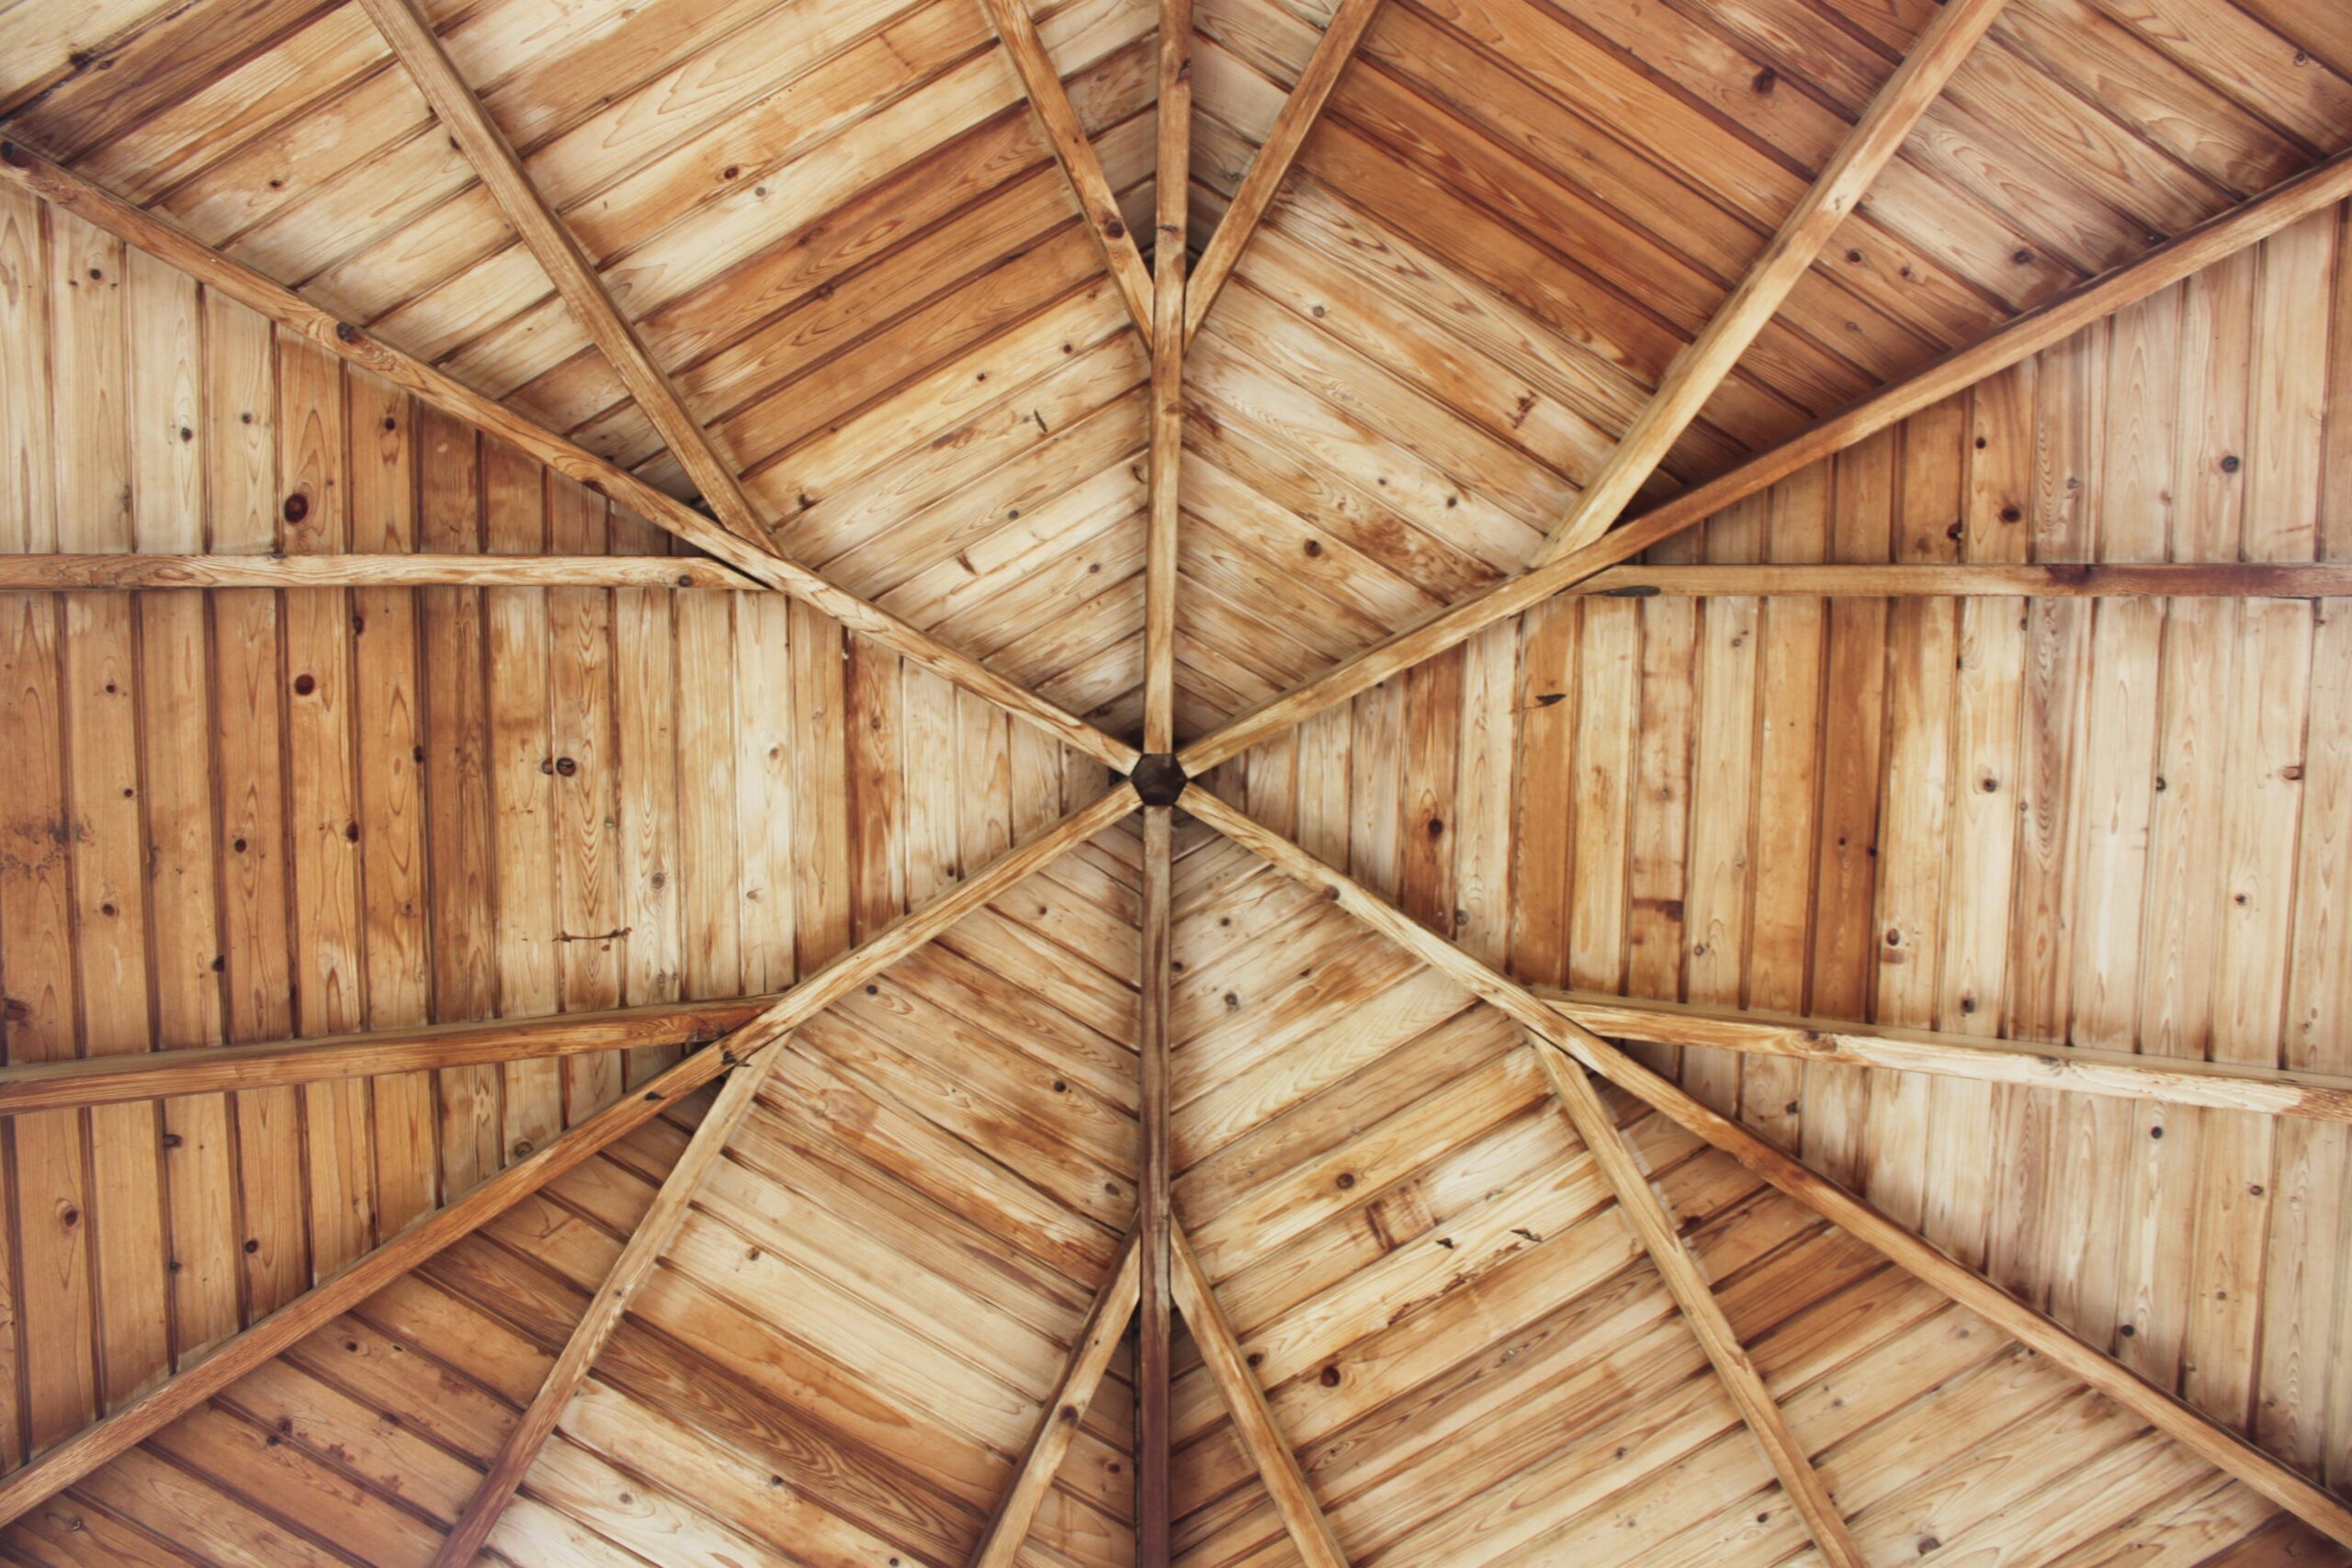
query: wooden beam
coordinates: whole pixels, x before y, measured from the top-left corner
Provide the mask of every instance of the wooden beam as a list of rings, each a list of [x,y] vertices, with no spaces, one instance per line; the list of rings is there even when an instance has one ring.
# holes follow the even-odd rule
[[[1023,0],[979,0],[1021,81],[1032,109],[1075,195],[1086,222],[1102,250],[1111,276],[1136,325],[1148,342],[1152,334],[1152,283],[1096,153]]]
[[[360,0],[363,6],[450,136],[458,142],[491,196],[622,383],[723,525],[742,538],[764,549],[769,534],[734,469],[691,412],[632,322],[620,313],[573,233],[536,189],[518,155],[462,77],[416,0]]]
[[[860,634],[983,698],[1124,773],[1140,755],[1136,749],[794,562],[739,538],[708,517],[641,479],[528,421],[498,402],[334,316],[251,268],[211,249],[163,219],[125,202],[74,172],[13,142],[0,141],[0,178],[90,222],[274,321],[502,441],[597,493],[604,494],[767,586],[793,594]]]
[[[764,585],[717,561],[693,557],[628,556],[515,556],[435,554],[334,554],[311,556],[162,555],[116,554],[0,555],[0,592],[157,589],[402,587],[423,586],[626,587],[763,591]]]
[[[2149,1423],[2158,1430],[2340,1543],[2352,1547],[2352,1506],[2274,1457],[2128,1369],[1854,1196],[1634,1060],[1518,982],[1500,974],[1329,866],[1203,790],[1187,795],[1187,809],[1303,883],[1319,887],[1349,912],[1507,1014],[1533,1033],[1739,1162],[1756,1175],[1870,1246],[1900,1267]]]
[[[1171,1560],[1173,1522],[1170,1458],[1172,1422],[1172,1172],[1170,1138],[1170,1007],[1172,919],[1172,807],[1145,807],[1139,1047],[1141,1158],[1138,1202],[1139,1291],[1136,1403],[1137,1456],[1136,1562],[1139,1568],[1167,1568]]]
[[[1301,1559],[1310,1568],[1347,1568],[1347,1559],[1323,1510],[1309,1487],[1292,1447],[1281,1433],[1262,1389],[1250,1369],[1205,1273],[1180,1227],[1173,1234],[1175,1297],[1212,1377],[1221,1392],[1240,1439],[1251,1457]]]
[[[1684,1243],[1676,1224],[1585,1074],[1539,1038],[1532,1046],[1559,1106],[1594,1157],[1623,1215],[1653,1261],[1682,1314],[1802,1517],[1823,1559],[1839,1568],[1864,1568],[1865,1562],[1821,1479],[1733,1329],[1699,1264]]]
[[[1592,542],[1628,505],[1810,267],[1821,249],[1854,211],[1868,189],[2007,0],[1947,0],[1723,307],[1671,364],[1653,398],[1532,559],[1539,565]]]
[[[1073,1345],[1061,1379],[1045,1404],[1036,1429],[1013,1483],[1000,1502],[969,1561],[970,1568],[1012,1568],[1038,1509],[1073,1442],[1089,1404],[1136,1310],[1138,1298],[1138,1252],[1136,1235],[1131,1233]]]
[[[1160,0],[1156,155],[1156,205],[1148,465],[1148,508],[1146,571],[1144,750],[1149,755],[1173,752],[1174,646],[1183,409],[1182,393],[1192,104],[1191,84],[1192,0]]]
[[[0,1069],[0,1116],[445,1068],[658,1046],[707,1043],[752,1021],[781,998],[771,995],[715,1001],[672,1003],[523,1019],[492,1020],[235,1045],[185,1045],[165,1050],[28,1064]]]
[[[752,1107],[783,1050],[782,1038],[733,1070],[580,1319],[537,1393],[499,1450],[482,1481],[435,1559],[436,1568],[469,1568],[635,1297],[686,1217],[693,1201],[738,1125]]]
[[[2315,598],[2352,595],[2352,565],[2335,563],[2225,563],[2203,564],[2109,565],[2043,564],[1873,564],[1623,566],[1595,573],[1567,591],[1577,595],[1647,596],[1779,595],[1883,598],[1946,597],[2104,598],[2149,597]]]
[[[1536,987],[1536,993],[1587,1030],[1614,1039],[1690,1046],[1935,1075],[1997,1084],[2333,1122],[2352,1122],[2352,1077],[2314,1074],[2262,1066],[1947,1033],[1694,1004],[1651,1002]]]
[[[1974,344],[1952,352],[1579,549],[1472,594],[1244,715],[1180,753],[1186,773],[1193,776],[1475,636],[1487,626],[1542,602],[1806,468],[2071,336],[2075,333],[2352,195],[2352,152],[2346,152],[2017,319]]]
[[[697,1052],[452,1203],[433,1212],[332,1279],[262,1319],[159,1385],[0,1482],[0,1525],[4,1525],[205,1402],[218,1392],[659,1113],[664,1104],[701,1087],[779,1041],[814,1015],[1031,874],[1125,816],[1133,807],[1132,794],[1114,791],[998,859],[945,895],[821,966],[722,1040]]]
[[[1245,251],[1350,62],[1381,0],[1341,0],[1204,249],[1184,305],[1184,335],[1189,344]]]

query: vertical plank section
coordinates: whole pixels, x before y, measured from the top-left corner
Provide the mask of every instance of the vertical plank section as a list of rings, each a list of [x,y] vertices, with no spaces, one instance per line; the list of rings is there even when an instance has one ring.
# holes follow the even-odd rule
[[[850,946],[853,918],[851,776],[848,737],[847,636],[839,624],[797,602],[789,605],[789,696],[786,705],[794,770],[788,816],[771,800],[769,815],[794,824],[793,852],[786,873],[793,902],[779,962],[769,966],[771,987],[788,978],[797,948],[799,973],[808,973]],[[1010,847],[1009,834],[989,847],[986,859],[991,860]],[[746,980],[752,980],[752,950],[746,921]],[[989,710],[1001,736],[1007,722],[1000,710]]]
[[[1630,771],[1632,789],[1626,815],[1629,847],[1622,861],[1622,891],[1600,895],[1617,901],[1623,909],[1622,985],[1630,995],[1664,1001],[1680,1000],[1689,882],[1690,817],[1695,695],[1691,673],[1697,663],[1700,601],[1654,599],[1636,602],[1638,694],[1630,710],[1636,715],[1631,749],[1620,762]],[[1678,1076],[1680,1053],[1670,1046],[1643,1046],[1642,1058],[1668,1077]],[[1695,559],[1699,538],[1688,535],[1665,544],[1653,555],[1679,562]],[[1579,843],[1580,881],[1585,853]]]
[[[877,645],[853,637],[848,638],[844,700],[845,777],[850,807],[849,939],[861,942],[906,911],[906,886],[900,845],[906,770],[901,752],[901,660]],[[1043,803],[1043,821],[1037,820],[1037,775],[1033,747],[1052,751],[1052,741],[1039,735],[1031,740],[1028,726],[1010,726],[1010,737],[1016,773],[1026,772],[1029,790],[1015,788],[1016,821],[1048,827],[1059,814],[1057,776],[1050,802]]]
[[[1395,901],[1401,886],[1401,838],[1407,679],[1403,674],[1363,693],[1350,705],[1351,725],[1349,852],[1351,873],[1369,886]]]
[[[1406,675],[1404,784],[1404,819],[1399,831],[1400,888],[1403,907],[1431,929],[1451,936],[1455,928],[1455,846],[1461,836],[1456,805],[1464,678],[1464,654],[1457,649],[1437,656]]]
[[[431,894],[429,918],[435,1018],[443,1021],[489,1018],[496,1011],[494,865],[483,589],[438,586],[419,591],[424,700],[426,831]],[[428,550],[478,554],[484,545],[479,439],[470,429],[429,405],[417,406],[420,543]],[[436,1076],[443,1201],[462,1196],[500,1169],[503,1082],[499,1066],[486,1065],[445,1069]]]
[[[304,1035],[346,1032],[365,1026],[359,880],[363,833],[354,759],[356,705],[347,590],[294,590],[284,594],[289,863],[293,882],[297,1028]],[[333,553],[346,547],[346,446],[341,362],[306,341],[280,333],[278,358],[280,540],[288,555]],[[376,1240],[371,1099],[368,1080],[356,1078],[302,1088],[314,1275],[332,1272],[368,1249]]]
[[[1453,924],[1456,940],[1487,964],[1500,965],[1507,956],[1510,936],[1510,832],[1513,821],[1513,758],[1516,748],[1518,625],[1502,621],[1464,644],[1453,816],[1455,823]]]
[[[1153,261],[1148,468],[1148,504],[1146,575],[1144,751],[1172,753],[1179,511],[1183,419],[1182,390],[1192,112],[1192,0],[1159,0],[1155,161],[1155,243]]]
[[[1761,601],[1752,596],[1727,595],[1708,599],[1694,608],[1697,625],[1692,767],[1681,962],[1683,990],[1689,1000],[1736,1006],[1741,1002],[1747,954],[1754,858],[1751,837],[1756,796]],[[1731,507],[1700,532],[1700,542],[1708,560],[1719,563],[1753,562],[1760,558],[1770,502],[1769,491]],[[1741,1060],[1727,1052],[1699,1052],[1684,1055],[1681,1077],[1685,1089],[1726,1115],[1740,1115]]]
[[[433,981],[429,916],[431,897],[424,773],[424,703],[417,590],[369,587],[351,590],[352,665],[365,942],[364,972],[368,1028],[421,1025],[431,1017]],[[349,545],[354,551],[392,554],[414,551],[418,537],[415,409],[405,395],[363,372],[351,372],[345,382],[349,431]],[[393,1235],[439,1201],[439,1154],[432,1076],[420,1073],[384,1076],[372,1081],[374,1183],[379,1235]]]
[[[900,740],[904,754],[911,762],[905,779],[906,828],[902,845],[908,904],[916,908],[947,891],[961,874],[959,769],[947,763],[956,756],[957,693],[951,683],[912,664],[904,664],[900,706]]]
[[[1509,838],[1511,860],[1510,971],[1535,985],[1566,984],[1568,947],[1568,888],[1575,825],[1572,809],[1576,734],[1579,604],[1565,597],[1535,607],[1521,617],[1516,692],[1518,750],[1514,764],[1516,809]],[[1327,863],[1344,863],[1327,853],[1317,855]]]
[[[1629,842],[1637,751],[1642,737],[1641,666],[1646,605],[1631,601],[1589,600],[1581,604],[1575,771],[1570,797],[1573,839],[1567,901],[1569,911],[1568,983],[1574,987],[1616,993],[1625,987],[1631,892]]]
[[[1170,1357],[1175,1260],[1170,1191],[1169,1048],[1173,807],[1147,807],[1143,822],[1142,987],[1139,1001],[1139,1088],[1141,1153],[1136,1234],[1138,1286],[1136,1399],[1137,1482],[1136,1550],[1137,1568],[1168,1568],[1172,1553],[1170,1451],[1171,1419]],[[1204,1325],[1190,1312],[1196,1340],[1206,1337]]]
[[[46,225],[51,209],[30,194],[13,187],[0,193],[0,549],[12,553],[53,552],[58,548],[51,390],[45,359],[49,333]]]
[[[617,825],[616,855],[622,923],[625,927],[623,994],[634,1006],[677,999],[683,995],[681,852],[679,844],[677,633],[673,593],[666,589],[626,588],[613,592],[614,687]],[[674,1047],[633,1049],[625,1065],[626,1082],[632,1088],[677,1060]],[[616,551],[658,548],[660,538],[649,526],[617,516],[612,524]]]
[[[617,1007],[621,997],[621,948],[628,939],[618,887],[613,701],[613,650],[610,590],[575,587],[548,590],[550,721],[559,987],[566,1012]],[[603,554],[609,547],[608,502],[581,487],[559,479],[549,485],[549,541],[553,553]],[[571,1058],[564,1066],[566,1124],[611,1102],[621,1091],[621,1064],[612,1054],[597,1053]]]

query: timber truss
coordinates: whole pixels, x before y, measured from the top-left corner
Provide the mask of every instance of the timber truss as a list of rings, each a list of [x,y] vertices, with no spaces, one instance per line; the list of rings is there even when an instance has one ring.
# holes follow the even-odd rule
[[[2277,595],[2352,592],[2352,569],[2323,566],[1657,568],[1626,565],[1634,555],[1802,469],[2352,194],[2352,154],[2341,155],[2052,300],[1630,522],[1620,516],[1804,273],[2006,1],[1949,0],[1718,314],[1676,360],[1631,428],[1525,571],[1460,601],[1179,750],[1172,722],[1183,355],[1264,215],[1379,1],[1344,0],[1188,279],[1191,0],[1160,0],[1156,243],[1148,266],[1022,0],[982,0],[1150,355],[1146,705],[1139,749],[779,555],[747,493],[460,76],[414,0],[362,1],[487,187],[686,471],[707,513],[420,363],[40,155],[5,147],[5,177],[674,533],[709,558],[346,556],[328,558],[31,556],[0,559],[0,589],[548,583],[781,591],[1102,762],[1125,782],[908,917],[775,996],[0,1069],[0,1115],[226,1089],[686,1043],[699,1048],[639,1087],[0,1483],[0,1524],[24,1514],[689,1095],[724,1085],[452,1533],[438,1561],[471,1562],[799,1025],[1058,856],[1138,810],[1143,813],[1142,1158],[1137,1215],[972,1562],[1009,1564],[1075,1437],[1079,1420],[1131,1322],[1137,1324],[1138,1562],[1169,1562],[1170,1332],[1181,1311],[1301,1557],[1327,1568],[1346,1558],[1170,1207],[1167,1087],[1173,813],[1181,807],[1476,994],[1522,1029],[1561,1111],[1589,1151],[1825,1559],[1858,1565],[1862,1559],[1804,1450],[1735,1336],[1675,1218],[1593,1083],[1597,1077],[1727,1155],[1782,1192],[2334,1540],[2352,1547],[2352,1507],[1624,1054],[1607,1038],[1690,1044],[2180,1104],[2352,1122],[2352,1078],[1536,990],[1500,973],[1192,781],[1306,720],[1556,594]]]

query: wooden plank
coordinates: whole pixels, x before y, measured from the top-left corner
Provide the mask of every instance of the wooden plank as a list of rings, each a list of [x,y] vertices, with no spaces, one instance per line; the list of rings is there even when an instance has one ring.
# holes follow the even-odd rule
[[[1148,343],[1153,334],[1155,288],[1099,159],[1029,12],[1026,0],[980,0],[1023,87],[1031,107],[1078,200],[1083,220],[1102,248],[1108,267],[1131,317]]]
[[[481,1484],[445,1540],[435,1561],[443,1568],[462,1568],[472,1562],[634,1298],[673,1238],[707,1175],[763,1086],[785,1042],[781,1037],[757,1057],[736,1066],[590,1302],[536,1394],[493,1459]]]
[[[1653,397],[1532,562],[1543,565],[1589,544],[1616,520],[1808,271],[1819,251],[1859,206],[1862,197],[2007,0],[1952,0],[1938,11],[1863,116],[1720,310],[1674,362]]]
[[[1398,910],[1204,791],[1188,795],[1188,810],[1304,883],[1322,888],[1348,912],[1464,985],[1568,1055],[1738,1161],[1745,1168],[2165,1434],[2338,1541],[2352,1547],[2352,1506],[2158,1386],[2150,1383],[1856,1197],[1637,1063],[1513,980],[1496,973]]]
[[[1826,1489],[1733,1329],[1677,1225],[1585,1073],[1539,1041],[1535,1053],[1560,1108],[1575,1127],[1617,1199],[1619,1210],[1640,1240],[1740,1413],[1806,1524],[1819,1552],[1828,1562],[1857,1568],[1864,1562]]]
[[[1101,1289],[1071,1348],[1062,1376],[1045,1404],[1039,1424],[1012,1485],[999,1503],[968,1561],[971,1568],[1011,1568],[1029,1533],[1030,1526],[1075,1438],[1087,1409],[1136,1311],[1138,1299],[1138,1249],[1133,1235]]]
[[[1272,699],[1184,749],[1180,758],[1188,774],[1195,776],[1331,705],[1367,690],[1500,619],[1514,615],[1791,475],[2062,341],[2081,328],[2189,276],[2299,220],[2352,196],[2352,153],[2344,153],[2018,318],[1657,508],[1579,549],[1496,584],[1382,641],[1325,674]]]
[[[1191,61],[1193,0],[1160,0],[1155,175],[1156,226],[1153,279],[1148,466],[1148,507],[1146,558],[1144,750],[1159,755],[1174,750],[1174,696],[1180,477],[1182,466],[1184,328],[1192,118]]]
[[[631,321],[620,313],[576,238],[534,186],[520,159],[458,70],[426,16],[414,0],[361,0],[369,17],[430,104],[443,129],[458,142],[489,193],[661,437],[727,528],[757,547],[766,537],[763,525],[732,466],[690,411]]]
[[[74,1436],[0,1483],[0,1525],[8,1522],[199,1405],[220,1390],[662,1112],[669,1101],[695,1091],[755,1054],[775,1045],[794,1030],[994,897],[1125,816],[1134,807],[1132,795],[1114,793],[1062,819],[1052,830],[1002,857],[948,894],[811,975],[721,1041],[701,1049],[633,1094],[592,1116],[356,1261],[345,1272],[287,1303],[166,1382]]]
[[[1170,966],[1173,916],[1171,896],[1173,807],[1148,807],[1143,817],[1142,986],[1138,1021],[1140,1136],[1142,1141],[1136,1230],[1139,1255],[1138,1342],[1136,1365],[1136,1560],[1140,1568],[1166,1568],[1171,1558],[1172,1506],[1170,1471],[1171,1432],[1170,1345],[1175,1268],[1170,1134]]]
[[[2341,595],[2352,587],[2352,576],[2341,563],[2231,563],[2187,564],[1959,563],[1639,566],[1616,567],[1592,575],[1567,591],[1572,594],[1625,597],[1747,595],[1849,598],[2315,598]]]
[[[76,554],[0,556],[0,590],[54,591],[239,588],[394,588],[422,586],[566,586],[745,590],[761,585],[719,563],[697,558],[342,553],[303,556]]]
[[[1346,1568],[1347,1559],[1320,1505],[1310,1489],[1294,1450],[1276,1424],[1265,1394],[1216,1297],[1212,1284],[1180,1228],[1173,1235],[1176,1298],[1244,1446],[1249,1451],[1301,1559],[1311,1568]]]
[[[1123,773],[1133,767],[1136,750],[805,568],[748,544],[655,485],[533,423],[493,400],[343,321],[256,272],[17,143],[0,143],[0,177],[97,225],[254,310],[526,453],[558,472],[613,500],[758,581],[792,594],[882,644],[1034,724]]]
[[[1381,0],[1340,0],[1280,112],[1204,250],[1184,305],[1184,333],[1188,344],[1243,254],[1378,9]]]

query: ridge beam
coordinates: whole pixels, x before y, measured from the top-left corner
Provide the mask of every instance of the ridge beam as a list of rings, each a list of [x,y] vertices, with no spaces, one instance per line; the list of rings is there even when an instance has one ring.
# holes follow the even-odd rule
[[[1341,0],[1204,251],[1184,307],[1184,336],[1189,344],[1256,232],[1257,227],[1279,190],[1379,7],[1381,0]]]
[[[1193,776],[1471,637],[1485,627],[1556,595],[1822,459],[1828,457],[2314,213],[2352,197],[2352,150],[2338,154],[1920,367],[1575,551],[1474,592],[1237,717],[1180,752],[1182,766]]]
[[[1584,1072],[1539,1038],[1530,1043],[1558,1105],[1591,1153],[1627,1222],[1651,1258],[1730,1397],[1804,1522],[1821,1556],[1839,1568],[1865,1568],[1865,1562],[1828,1491],[1735,1332],[1678,1226]]]
[[[2352,1506],[2284,1462],[2132,1371],[1838,1185],[1709,1107],[1576,1022],[1531,990],[1424,926],[1356,882],[1204,790],[1188,800],[1193,814],[1304,884],[1320,888],[1351,914],[1504,1012],[1538,1037],[1735,1159],[1759,1178],[2133,1414],[2167,1437],[2341,1544],[2352,1548]]]
[[[1709,399],[1725,379],[1838,228],[1857,209],[1863,196],[2007,0],[1948,0],[1922,31],[1907,54],[1724,305],[1670,365],[1657,391],[1581,495],[1570,514],[1555,528],[1531,564],[1542,565],[1593,541],[1633,500]]]
[[[650,423],[725,525],[745,540],[763,547],[769,534],[731,464],[721,456],[708,432],[690,411],[632,322],[622,315],[576,237],[535,186],[518,154],[460,74],[416,0],[360,0],[378,29],[475,170],[481,181]]]
[[[1172,1174],[1170,1127],[1170,1039],[1172,919],[1172,806],[1144,807],[1141,987],[1138,1037],[1140,1160],[1137,1218],[1139,1264],[1138,1338],[1136,1371],[1136,1557],[1138,1568],[1168,1568],[1173,1555],[1170,1457],[1173,1419],[1171,1341],[1174,1291]]]
[[[1133,767],[1139,750],[916,627],[762,545],[741,539],[682,501],[348,322],[345,322],[250,266],[220,254],[162,218],[130,204],[84,176],[13,141],[0,141],[0,178],[110,233],[228,298],[623,506],[761,582],[798,598],[856,632],[1124,773]]]

